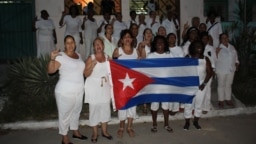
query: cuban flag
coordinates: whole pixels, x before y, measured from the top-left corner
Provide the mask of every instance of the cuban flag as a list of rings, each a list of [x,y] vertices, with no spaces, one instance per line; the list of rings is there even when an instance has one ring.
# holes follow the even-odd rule
[[[112,101],[114,110],[124,109],[141,104],[155,102],[171,102],[192,103],[193,98],[198,90],[199,82],[198,71],[197,73],[198,60],[190,58],[158,58],[160,59],[122,60],[109,60],[110,82],[112,87],[111,92]]]

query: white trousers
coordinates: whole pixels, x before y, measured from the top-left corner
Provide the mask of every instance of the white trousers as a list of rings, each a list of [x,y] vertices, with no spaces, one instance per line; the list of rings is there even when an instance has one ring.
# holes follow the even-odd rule
[[[210,78],[206,86],[205,87],[206,91],[202,105],[202,110],[205,111],[209,111],[211,107],[211,92],[212,78]]]
[[[127,118],[131,118],[135,119],[136,117],[136,106],[129,108],[125,110],[118,110],[118,117],[120,121],[126,120]]]
[[[55,92],[56,101],[58,110],[59,124],[59,134],[63,135],[67,135],[69,128],[71,129],[69,130],[78,130],[80,113],[81,113],[83,101],[83,92],[77,93],[79,92],[69,93],[61,93]]]
[[[176,112],[178,112],[180,107],[180,103],[178,102],[169,102],[169,111]]]
[[[217,89],[218,93],[218,101],[231,100],[232,89],[232,85],[234,77],[234,73],[231,73],[227,74],[217,74],[217,81],[218,85]]]
[[[160,102],[152,102],[151,105],[151,110],[153,111],[157,111],[159,108]],[[168,110],[169,108],[169,102],[161,102],[161,106],[163,110]]]
[[[197,92],[194,98],[193,99],[192,104],[185,103],[184,106],[184,115],[185,119],[192,118],[192,112],[194,109],[194,116],[196,117],[200,117],[202,113],[202,105],[204,98],[206,90],[206,88],[204,88],[203,91],[199,90]]]

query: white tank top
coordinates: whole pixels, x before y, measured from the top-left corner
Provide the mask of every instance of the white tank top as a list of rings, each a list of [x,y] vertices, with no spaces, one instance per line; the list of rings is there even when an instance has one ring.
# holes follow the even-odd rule
[[[119,55],[121,55],[121,56],[117,58],[119,59],[137,59],[138,57],[138,55],[136,49],[133,49],[133,53],[129,55],[125,53],[121,47],[118,48]]]

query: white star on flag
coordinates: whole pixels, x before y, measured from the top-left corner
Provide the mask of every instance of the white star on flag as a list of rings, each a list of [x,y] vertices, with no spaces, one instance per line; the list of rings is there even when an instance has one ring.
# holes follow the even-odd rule
[[[132,88],[133,90],[134,88],[132,82],[136,79],[134,78],[130,78],[127,72],[125,78],[126,79],[119,79],[119,81],[123,83],[123,90],[128,86]]]

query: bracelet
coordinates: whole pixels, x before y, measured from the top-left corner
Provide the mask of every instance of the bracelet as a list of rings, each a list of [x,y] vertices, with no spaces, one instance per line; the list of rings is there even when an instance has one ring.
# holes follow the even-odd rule
[[[202,84],[205,86],[208,84],[205,82]]]

